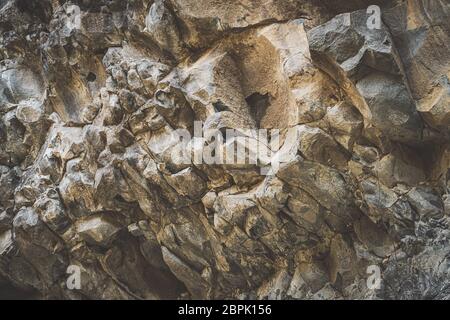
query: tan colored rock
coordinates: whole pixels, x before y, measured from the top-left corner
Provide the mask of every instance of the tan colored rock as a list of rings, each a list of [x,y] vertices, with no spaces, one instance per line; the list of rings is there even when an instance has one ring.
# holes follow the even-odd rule
[[[304,125],[296,127],[299,131],[299,139],[300,141],[299,150],[303,156],[310,160],[313,160],[321,163],[325,165],[341,168],[346,166],[348,159],[348,155],[341,148],[332,137],[322,130],[318,128],[314,128]]]
[[[361,116],[354,107],[347,102],[342,102],[329,109],[326,116],[326,120],[331,128],[331,132],[334,138],[345,148],[350,151],[352,151],[355,142],[359,137],[363,128],[363,122]]]
[[[165,262],[176,276],[179,279],[184,283],[192,295],[193,298],[200,299],[204,299],[208,297],[208,285],[202,277],[202,275],[191,269],[183,262],[179,258],[174,255],[166,248],[162,247],[163,256]]]
[[[348,184],[344,180],[339,171],[314,162],[297,158],[295,162],[290,163],[283,166],[278,173],[277,177],[291,185],[297,187],[306,191],[316,199],[320,204],[329,209],[335,209],[340,211],[338,208],[351,206],[351,195]]]
[[[183,20],[187,27],[186,33],[184,34],[185,40],[189,45],[196,47],[204,47],[211,41],[216,40],[222,33],[237,30],[278,20],[282,21],[295,18],[301,16],[303,8],[293,1],[283,1],[279,2],[271,0],[262,4],[258,4],[248,0],[244,0],[244,2],[230,1],[223,1],[215,2],[208,0],[204,3],[200,3],[192,0],[172,0],[173,10],[177,13],[179,19]]]
[[[426,174],[421,163],[421,159],[415,159],[407,156],[409,155],[398,152],[394,152],[379,160],[374,166],[374,170],[381,182],[387,186],[392,187],[399,183],[404,183],[410,185],[416,185],[426,180]]]
[[[371,220],[364,216],[358,221],[354,224],[355,232],[362,243],[372,252],[377,256],[382,257],[388,256],[394,252],[395,248],[395,241],[387,234],[383,228],[374,224]]]
[[[433,88],[431,93],[427,96],[418,101],[417,106],[417,110],[423,114],[426,120],[431,126],[442,129],[444,133],[448,127],[450,123],[450,113],[449,109],[450,99],[450,86],[448,78],[444,77],[438,84],[436,84]]]
[[[290,282],[291,277],[289,275],[286,271],[282,270],[277,274],[268,282],[262,287],[258,288],[258,299],[281,300],[285,295],[287,289]]]
[[[346,94],[368,123],[373,125],[389,138],[398,141],[407,141],[417,140],[421,132],[421,121],[416,111],[414,102],[402,78],[400,59],[394,47],[392,38],[385,26],[381,25],[380,29],[370,30],[367,25],[368,14],[362,10],[354,12],[350,15],[350,25],[346,24],[346,15],[340,15],[327,23],[308,31],[308,37],[313,59],[319,66],[323,70],[329,74],[343,87]],[[367,68],[373,69],[373,72],[366,73]]]
[[[345,241],[343,237],[339,235],[332,240],[330,247],[329,265],[330,277],[331,283],[335,284],[337,280],[338,281],[344,284],[349,283],[354,275],[357,271],[355,261],[355,253],[352,247]]]
[[[10,249],[13,243],[12,236],[12,232],[11,230],[7,230],[3,232],[2,231],[1,239],[0,244],[1,242],[0,249],[0,254],[4,255],[5,254],[6,254],[8,249]]]
[[[117,234],[121,229],[114,221],[110,218],[105,214],[87,218],[77,223],[77,231],[83,239],[90,243],[106,247],[112,242]]]
[[[346,1],[316,0],[239,0],[71,1],[0,0],[0,297],[50,299],[450,299],[448,258],[450,241],[449,222],[450,155],[449,142],[449,6],[445,0],[350,0]],[[380,290],[368,289],[368,266],[379,266],[383,280]],[[70,291],[65,282],[72,267],[81,271],[81,289]],[[235,147],[248,161],[222,160]]]

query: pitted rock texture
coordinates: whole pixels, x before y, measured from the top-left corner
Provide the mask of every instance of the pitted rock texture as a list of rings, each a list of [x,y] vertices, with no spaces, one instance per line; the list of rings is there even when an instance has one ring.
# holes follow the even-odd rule
[[[341,1],[295,0],[73,0],[0,0],[0,298],[82,299],[450,299],[450,3],[446,0]],[[171,137],[176,129],[194,130],[194,121],[202,121],[206,129],[280,129],[288,158],[274,175],[261,175],[260,165],[181,164],[170,157],[177,144]],[[381,287],[374,290],[367,287],[367,267],[376,265],[381,269]],[[367,23],[369,5],[381,6],[381,28],[370,29]],[[69,265],[81,269],[81,289],[69,290],[67,283]]]

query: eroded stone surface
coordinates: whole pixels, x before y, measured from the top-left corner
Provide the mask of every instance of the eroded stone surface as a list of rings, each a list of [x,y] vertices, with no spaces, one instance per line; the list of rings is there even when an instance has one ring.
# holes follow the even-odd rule
[[[29,297],[73,299],[380,299],[449,299],[450,139],[450,58],[448,45],[450,6],[446,0],[355,1],[278,0],[260,2],[251,0],[30,1],[8,0],[0,2],[0,296],[11,286]],[[241,136],[228,138],[225,147],[235,142],[253,155],[258,153],[256,129],[279,129],[282,147],[271,155],[283,162],[271,176],[261,172],[272,160],[258,155],[256,162],[248,164],[178,161],[184,148],[192,147],[193,153],[213,142],[199,137],[181,147],[173,133],[180,129],[192,135],[195,121],[202,121],[205,133],[235,129]],[[81,270],[81,290],[67,289],[67,267],[76,266]],[[383,18],[379,29],[368,28],[368,5],[380,5]],[[367,288],[367,267],[378,266],[383,277],[380,289]],[[80,24],[72,20],[73,4],[80,7]],[[242,136],[250,136],[250,145],[242,144]]]

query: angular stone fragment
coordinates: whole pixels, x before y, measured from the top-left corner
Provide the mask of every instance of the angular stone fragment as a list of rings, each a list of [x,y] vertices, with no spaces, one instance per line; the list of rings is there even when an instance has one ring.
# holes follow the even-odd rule
[[[318,65],[322,69],[332,76],[344,89],[346,94],[368,123],[374,126],[390,139],[403,142],[409,142],[419,139],[422,128],[422,124],[407,86],[404,81],[401,70],[400,58],[394,46],[393,41],[386,27],[382,24],[379,29],[369,29],[367,24],[368,14],[363,10],[350,13],[350,24],[346,23],[346,15],[340,15],[323,25],[319,26],[308,32],[308,37],[313,59]]]
[[[299,150],[303,156],[310,160],[313,160],[321,163],[325,165],[332,166],[340,168],[345,167],[348,159],[348,156],[334,140],[333,138],[319,128],[312,128],[305,125],[298,126],[299,133],[299,137],[300,142],[299,146]]]
[[[353,150],[353,146],[356,140],[360,135],[363,128],[363,120],[361,116],[354,107],[347,102],[342,102],[331,108],[327,111],[326,119],[330,126],[332,134],[337,141],[344,147],[351,152]]]
[[[407,195],[408,200],[413,207],[422,219],[428,219],[433,218],[437,219],[443,216],[443,205],[439,196],[432,190],[425,188],[419,188],[413,188]]]
[[[394,239],[391,238],[383,228],[375,224],[369,219],[364,216],[357,222],[355,222],[355,232],[362,243],[372,252],[376,255],[380,257],[385,257],[390,255],[395,249]]]
[[[426,180],[426,175],[420,158],[412,158],[411,154],[394,151],[381,159],[374,165],[374,169],[381,182],[387,186],[392,187],[399,183],[403,183],[414,186]]]
[[[206,185],[204,181],[191,167],[182,171],[172,175],[166,177],[166,181],[182,196],[187,196],[193,200],[198,199],[202,197],[206,189]]]
[[[437,93],[432,88],[438,85],[441,79],[445,82],[448,77],[449,65],[449,36],[450,24],[448,18],[450,10],[449,2],[442,1],[410,0],[402,3],[399,3],[383,13],[383,19],[390,29],[397,48],[401,56],[414,99],[418,100],[433,96]],[[430,99],[431,104],[426,104],[420,108],[431,108],[434,100]]]
[[[329,280],[329,276],[326,271],[322,263],[315,261],[306,261],[299,264],[295,270],[287,295],[293,298],[308,297],[314,293],[318,292],[327,284]]]
[[[355,263],[356,260],[355,253],[352,247],[347,243],[343,237],[340,235],[333,239],[330,246],[329,266],[330,277],[331,283],[335,284],[337,280],[344,285],[344,286],[350,282],[351,282],[354,275],[357,271],[356,269],[357,267]]]
[[[351,194],[348,186],[346,182],[338,171],[320,164],[305,160],[303,160],[299,157],[297,157],[296,161],[282,166],[277,175],[280,179],[291,185],[305,190],[317,200],[320,204],[329,209],[336,209],[351,206]]]
[[[414,108],[414,103],[406,87],[403,83],[399,83],[398,80],[391,76],[379,73],[373,73],[360,80],[356,83],[356,87],[363,98],[367,101],[372,114],[372,121],[376,127],[388,136],[395,140],[402,141],[407,141],[413,138],[418,139],[422,125],[418,115]]]
[[[107,247],[114,240],[116,235],[122,229],[110,218],[108,218],[107,214],[102,214],[87,218],[77,223],[77,231],[81,236],[84,239],[91,244]]]
[[[40,219],[36,212],[31,208],[23,207],[15,216],[13,222],[13,236],[10,249],[5,251],[0,256],[0,269],[15,283],[23,283],[26,288],[40,290],[51,287],[57,279],[64,275],[68,264],[67,253],[64,248],[62,240],[50,231]]]
[[[287,213],[298,225],[307,229],[313,232],[318,232],[321,228],[324,221],[324,211],[314,198],[303,191],[294,189],[289,192],[290,196],[288,197],[287,208],[288,208]]]
[[[262,287],[258,288],[258,299],[280,300],[284,298],[289,284],[291,279],[290,275],[284,270],[283,270],[278,273],[268,282]]]
[[[371,180],[366,180],[361,182],[361,186],[364,195],[364,199],[369,207],[369,209],[373,209],[373,214],[376,218],[375,217],[377,223],[379,218],[383,211],[378,211],[387,209],[391,207],[395,204],[398,199],[398,197],[395,192],[394,192],[382,184],[373,179]]]
[[[436,83],[431,90],[431,93],[417,102],[417,109],[424,117],[425,121],[432,126],[440,130],[445,133],[448,128],[450,124],[450,112],[449,108],[450,100],[450,85],[448,77],[444,77]]]
[[[100,1],[0,0],[0,299],[17,293],[29,299],[449,299],[450,190],[449,81],[449,3],[444,0],[268,0],[200,0]],[[75,269],[81,272],[81,289],[71,290],[66,284]],[[381,267],[381,288],[370,289],[373,266]],[[231,148],[248,159],[224,159]]]
[[[148,14],[146,18],[146,26],[145,31],[151,35],[154,41],[164,50],[169,52],[178,58],[183,54],[183,45],[180,38],[180,34],[176,22],[175,18],[166,6],[165,2],[162,0],[156,0],[151,6]]]
[[[185,36],[188,44],[195,47],[203,47],[211,41],[216,39],[224,32],[242,29],[255,25],[263,24],[270,21],[293,19],[302,15],[302,6],[293,1],[283,1],[279,2],[271,0],[260,5],[249,0],[245,0],[241,3],[225,1],[215,2],[208,0],[202,3],[191,0],[172,0],[173,8],[178,14],[178,17],[185,22],[187,28]]]
[[[162,247],[163,258],[165,262],[180,281],[182,281],[186,286],[194,299],[204,299],[208,297],[208,287],[207,283],[200,274],[193,270],[183,262],[179,258],[174,255],[166,248]]]

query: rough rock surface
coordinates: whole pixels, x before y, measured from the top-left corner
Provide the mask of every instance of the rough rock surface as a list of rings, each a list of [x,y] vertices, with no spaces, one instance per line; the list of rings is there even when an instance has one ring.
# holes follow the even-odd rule
[[[450,2],[446,0],[341,1],[289,0],[0,0],[0,298],[115,299],[450,299]],[[203,122],[206,129],[280,129],[288,158],[274,175],[261,175],[259,165],[181,164],[170,156],[178,146],[171,133],[180,128],[193,132],[195,120]],[[81,271],[81,288],[75,291],[67,288],[68,266],[78,266]],[[369,5],[381,6],[381,25],[373,30],[367,23]],[[374,289],[367,285],[369,266],[379,266],[382,286]]]

